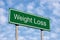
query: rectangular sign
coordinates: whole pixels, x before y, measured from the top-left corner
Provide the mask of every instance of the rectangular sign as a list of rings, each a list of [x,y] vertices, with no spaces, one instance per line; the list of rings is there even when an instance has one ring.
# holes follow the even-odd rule
[[[15,24],[22,25],[30,27],[39,29],[48,30],[50,29],[49,19],[41,17],[39,17],[34,15],[28,14],[24,12],[21,12],[16,10],[10,9],[9,12],[10,10],[9,21],[9,22]]]

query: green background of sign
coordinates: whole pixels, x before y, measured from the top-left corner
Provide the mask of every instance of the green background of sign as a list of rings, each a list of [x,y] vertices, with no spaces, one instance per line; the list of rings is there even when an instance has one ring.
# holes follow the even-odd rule
[[[48,30],[50,29],[50,23],[48,19],[36,16],[24,13],[25,12],[21,12],[16,10],[10,9],[9,12],[10,10],[9,21],[10,23],[22,25],[30,27],[39,29]],[[14,14],[16,14],[22,16],[32,18],[36,18],[34,19],[40,20],[46,22],[47,26],[38,25],[33,23],[24,23],[23,21],[17,20],[14,18]]]

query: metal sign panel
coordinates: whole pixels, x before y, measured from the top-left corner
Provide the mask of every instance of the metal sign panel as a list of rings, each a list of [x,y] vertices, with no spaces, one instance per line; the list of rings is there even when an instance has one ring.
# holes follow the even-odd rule
[[[10,11],[9,20],[10,23],[22,25],[30,27],[39,29],[48,30],[50,29],[50,24],[49,19],[41,17],[36,16],[34,15],[28,14],[24,12],[22,12],[12,9],[8,10]]]

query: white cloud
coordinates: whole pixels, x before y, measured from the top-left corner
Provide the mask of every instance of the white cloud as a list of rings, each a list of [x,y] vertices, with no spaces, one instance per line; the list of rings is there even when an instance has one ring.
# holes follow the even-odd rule
[[[57,20],[55,16],[51,16],[50,19],[51,19],[50,22],[51,27],[50,27],[52,31],[56,31],[56,28],[58,28],[60,24],[59,23],[60,21],[58,19]]]
[[[35,5],[35,3],[34,2],[30,2],[27,6],[27,12],[29,10],[33,10]]]
[[[29,37],[30,40],[38,40],[37,37]]]
[[[23,28],[24,29],[28,29],[28,27],[26,27],[19,25],[21,26],[17,26],[22,29]]]
[[[55,33],[51,33],[50,37],[55,39],[55,37],[56,39],[58,35]]]
[[[52,25],[56,26],[56,25],[60,25],[59,23],[60,21],[60,19],[58,19],[54,16],[52,16],[50,17]],[[58,21],[57,22],[57,20],[58,20]]]
[[[5,6],[5,3],[2,1],[0,1],[0,6]]]
[[[21,29],[25,31],[26,32],[22,32],[26,34],[30,34],[35,31],[33,28],[25,27],[21,26],[23,27],[19,26],[20,29],[18,30],[22,30]],[[21,31],[18,32],[21,33]]]
[[[37,38],[39,37],[35,37],[27,36],[25,37],[29,39],[27,40],[39,40]]]
[[[54,8],[53,13],[54,15],[59,16],[60,16],[60,3],[58,2],[54,2],[56,3],[53,3]]]
[[[40,4],[43,5],[43,4],[48,3],[55,2],[57,0],[40,0]]]
[[[11,35],[8,35],[12,37],[13,35],[14,37],[15,31],[14,27],[10,25],[11,26],[7,26],[5,30],[6,33]]]
[[[51,38],[48,36],[44,36],[44,40],[49,40]]]
[[[60,6],[59,2],[53,2],[53,4],[52,4],[55,8],[59,8]]]
[[[40,0],[40,4],[44,4],[49,0]]]
[[[31,10],[27,10],[27,12],[33,14],[33,11]]]
[[[60,32],[60,28],[58,28],[60,27],[56,28],[55,32],[58,33]]]
[[[1,40],[7,40],[7,38],[5,37],[1,38],[0,39]]]
[[[31,28],[29,29],[24,33],[30,34],[28,33],[31,33],[35,31]]]
[[[0,15],[2,15],[7,12],[6,11],[4,8],[0,8]]]
[[[18,40],[25,40],[25,38],[21,36],[20,37],[19,35]]]
[[[32,13],[30,14],[34,14],[32,10],[34,10],[35,3],[34,2],[30,2],[27,6],[27,12]]]
[[[44,13],[43,9],[38,7],[38,8],[35,9],[35,11],[36,11],[38,15],[44,15]]]
[[[15,8],[19,10],[23,10],[24,8],[24,6],[21,2],[20,4],[15,6]]]
[[[34,36],[35,35],[39,36],[41,34],[38,32],[34,32]]]
[[[40,0],[40,3],[43,4],[48,3],[46,2],[50,3],[52,2],[56,2],[60,1],[60,0]]]
[[[6,33],[0,33],[0,40],[7,40],[7,38],[5,36],[4,38],[5,34]]]
[[[53,9],[53,14],[60,17],[60,9],[55,9],[54,11]]]
[[[53,10],[53,8],[56,8],[56,7],[59,9],[59,7],[58,6],[60,6],[59,3],[60,0],[40,0],[40,5],[43,9],[45,9],[45,6],[44,5],[46,4],[47,6],[50,10]],[[54,9],[55,10],[55,9]]]
[[[6,25],[7,19],[4,15],[3,15],[1,15],[0,18],[0,24],[4,25],[5,23]]]
[[[3,38],[5,34],[6,33],[0,33],[0,38]]]
[[[14,3],[14,1],[12,0],[6,0],[7,3],[10,8]]]
[[[0,29],[1,30],[0,33],[0,40],[13,40],[15,36],[15,32],[14,34],[15,30],[12,29],[14,29],[13,26],[9,25],[7,25],[3,27]]]
[[[56,22],[56,18],[52,16],[51,17],[50,16],[51,20],[53,23]]]

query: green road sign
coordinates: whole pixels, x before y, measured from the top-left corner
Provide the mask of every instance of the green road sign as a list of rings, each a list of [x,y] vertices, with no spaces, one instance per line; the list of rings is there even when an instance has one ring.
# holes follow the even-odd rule
[[[30,27],[39,29],[48,30],[50,29],[50,24],[49,19],[41,17],[36,16],[34,15],[28,14],[24,12],[22,12],[12,9],[8,10],[10,11],[9,20],[10,23],[22,25]]]

